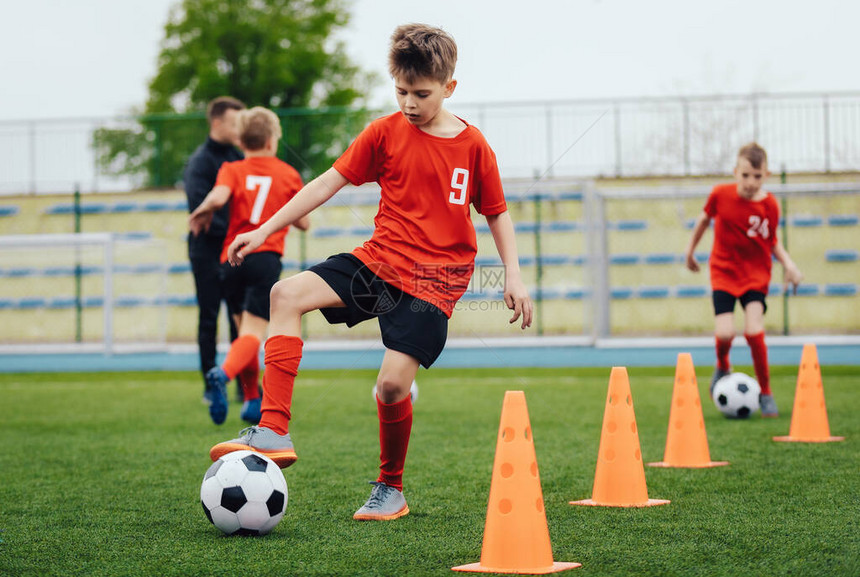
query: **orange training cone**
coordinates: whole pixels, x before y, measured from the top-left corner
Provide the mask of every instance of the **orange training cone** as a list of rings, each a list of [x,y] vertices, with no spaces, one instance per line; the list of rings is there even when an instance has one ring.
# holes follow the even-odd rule
[[[605,506],[614,507],[644,507],[667,504],[668,500],[648,499],[645,476],[627,371],[625,367],[613,367],[611,373],[592,495],[591,499],[570,502],[571,505]]]
[[[679,468],[707,468],[728,465],[727,461],[711,461],[700,398],[691,353],[678,353],[674,385],[664,458],[662,462],[648,463],[649,466]]]
[[[579,563],[554,562],[552,552],[537,464],[524,391],[507,391],[504,398],[492,476],[480,562],[456,567],[452,570],[466,572],[535,574],[548,574],[578,567]]]
[[[844,437],[831,436],[824,396],[823,385],[818,359],[816,346],[811,343],[804,345],[796,388],[789,435],[773,437],[774,441],[795,442],[824,442],[843,441]]]

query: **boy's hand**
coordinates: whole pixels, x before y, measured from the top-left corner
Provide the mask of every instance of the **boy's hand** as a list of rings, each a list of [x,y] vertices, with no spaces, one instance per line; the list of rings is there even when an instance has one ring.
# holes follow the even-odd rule
[[[789,263],[784,268],[784,292],[787,293],[789,285],[792,287],[792,292],[796,295],[798,286],[803,279],[803,275],[796,265]]]
[[[228,260],[232,266],[238,266],[242,264],[246,255],[250,253],[263,244],[267,237],[258,229],[250,232],[237,235],[228,248]]]
[[[202,232],[207,232],[209,229],[214,216],[213,211],[202,211],[198,208],[189,215],[189,229],[193,236],[197,236]]]
[[[515,323],[522,315],[522,322],[521,327],[523,330],[531,326],[533,314],[533,304],[524,285],[520,279],[508,279],[505,284],[504,299],[507,307],[515,312],[508,323]]]
[[[700,272],[700,267],[698,263],[695,258],[694,253],[690,252],[686,254],[686,268],[693,272]]]

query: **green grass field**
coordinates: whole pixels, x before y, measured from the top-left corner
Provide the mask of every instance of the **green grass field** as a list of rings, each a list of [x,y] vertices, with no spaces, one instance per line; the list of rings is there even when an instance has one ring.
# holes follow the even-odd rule
[[[308,371],[301,374],[295,390],[292,432],[301,460],[285,472],[290,491],[286,517],[272,533],[264,538],[225,537],[205,519],[198,497],[210,445],[231,437],[242,427],[235,403],[224,427],[213,426],[201,401],[201,379],[196,373],[0,374],[0,576],[93,575],[453,575],[452,566],[479,561],[502,400],[506,390],[525,390],[555,560],[581,562],[572,575],[860,575],[860,388],[860,369],[824,366],[823,374],[831,431],[848,439],[830,444],[774,443],[771,436],[788,434],[797,369],[774,367],[774,392],[784,414],[777,420],[728,421],[705,399],[705,417],[712,458],[732,462],[728,467],[700,470],[646,469],[649,497],[673,500],[669,505],[644,509],[570,507],[567,501],[591,497],[609,369],[432,370],[422,374],[405,480],[411,515],[390,523],[359,523],[350,518],[367,497],[377,471],[378,447],[376,411],[371,395],[373,371]],[[675,367],[660,369],[628,369],[644,460],[662,460]],[[705,391],[708,375],[699,369],[700,391]]]

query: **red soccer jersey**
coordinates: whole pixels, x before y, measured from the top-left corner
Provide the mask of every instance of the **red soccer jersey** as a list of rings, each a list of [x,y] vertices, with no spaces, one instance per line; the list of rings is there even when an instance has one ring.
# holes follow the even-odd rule
[[[779,204],[770,192],[760,201],[747,200],[738,195],[736,183],[715,185],[704,207],[705,213],[715,220],[714,239],[710,260],[711,289],[724,291],[738,297],[751,290],[767,293],[771,276],[773,250],[777,241],[777,229],[779,222]]]
[[[474,260],[477,250],[476,234],[471,220],[470,203],[482,215],[496,215],[507,210],[495,155],[478,129],[469,125],[456,137],[444,138],[431,135],[412,125],[399,112],[373,121],[334,164],[334,168],[354,185],[375,181],[381,186],[381,196],[372,237],[352,253],[383,279],[411,295],[435,305],[450,317],[457,301],[467,289],[474,267]]]
[[[217,176],[216,186],[223,185],[229,187],[231,191],[229,224],[221,255],[221,262],[227,262],[227,249],[238,234],[254,230],[264,223],[299,191],[303,186],[301,178],[297,171],[288,164],[275,157],[251,157],[238,161],[222,164]],[[253,252],[275,252],[283,256],[285,237],[290,227],[286,227],[270,235],[267,240]]]

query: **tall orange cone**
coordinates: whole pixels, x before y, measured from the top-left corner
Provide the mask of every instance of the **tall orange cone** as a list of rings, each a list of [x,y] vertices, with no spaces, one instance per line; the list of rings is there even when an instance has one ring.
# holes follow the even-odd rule
[[[818,360],[817,349],[814,343],[804,344],[797,382],[791,421],[789,435],[773,437],[774,441],[793,442],[824,442],[843,441],[844,437],[831,436],[824,396],[823,384]]]
[[[728,465],[728,461],[711,461],[708,443],[698,387],[691,354],[687,353],[678,353],[667,437],[663,461],[647,464],[656,467],[685,468],[707,468]]]
[[[504,398],[492,476],[480,562],[454,567],[453,571],[492,573],[547,574],[579,567],[580,563],[553,562],[553,557],[527,407],[524,391],[507,391]]]
[[[648,495],[632,398],[626,367],[613,367],[611,372],[592,495],[591,499],[570,502],[571,505],[605,506],[612,507],[644,507],[667,504],[668,500],[649,499]]]

